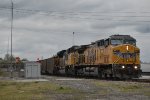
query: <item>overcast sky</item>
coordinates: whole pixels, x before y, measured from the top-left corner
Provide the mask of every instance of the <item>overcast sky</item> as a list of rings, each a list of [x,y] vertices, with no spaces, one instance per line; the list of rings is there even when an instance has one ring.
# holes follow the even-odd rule
[[[22,58],[26,58],[30,60],[35,60],[42,57],[45,58],[51,57],[53,55],[57,52],[63,49],[66,49],[73,45],[73,37],[72,33],[75,32],[75,44],[77,45],[88,44],[92,42],[100,39],[107,38],[111,35],[116,34],[124,34],[133,36],[137,41],[137,45],[141,50],[141,60],[143,61],[150,62],[150,4],[150,0],[13,0],[14,4],[13,42],[13,54]],[[11,5],[11,0],[0,0],[0,56],[4,56],[7,52],[8,46],[8,39],[10,41],[10,31],[11,9],[10,11]],[[9,52],[10,50],[10,43],[9,44]]]

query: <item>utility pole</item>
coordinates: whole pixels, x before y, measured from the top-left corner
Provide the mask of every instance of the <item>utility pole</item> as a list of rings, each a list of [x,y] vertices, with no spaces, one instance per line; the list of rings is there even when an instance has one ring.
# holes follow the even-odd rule
[[[7,56],[9,53],[9,36],[8,38],[8,42],[7,51]]]
[[[74,57],[73,58],[74,62],[73,60],[73,66],[74,72],[72,73],[76,74],[75,61],[75,57],[76,59],[75,54],[75,49],[74,36],[75,32],[73,32],[73,47],[74,45],[73,49],[74,47],[73,54]]]
[[[11,70],[11,78],[13,78],[13,62],[12,59],[13,61],[12,56],[13,58],[12,53],[12,39],[13,27],[13,1],[11,0],[11,60],[10,58],[11,62],[10,66]]]
[[[73,32],[73,47],[75,45],[74,42],[74,36],[75,32]]]

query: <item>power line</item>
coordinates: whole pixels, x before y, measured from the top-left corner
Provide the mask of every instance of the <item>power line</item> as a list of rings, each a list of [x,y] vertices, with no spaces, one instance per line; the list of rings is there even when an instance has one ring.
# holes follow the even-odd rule
[[[150,15],[143,15],[141,16],[137,15],[139,16],[133,15],[127,15],[129,16],[125,15],[126,16],[120,15],[122,16],[118,15],[113,16],[115,15],[106,15],[98,14],[98,12],[65,12],[64,10],[64,12],[56,11],[49,11],[39,10],[23,9],[18,9],[14,8],[14,11],[18,13],[23,13],[27,14],[25,13],[30,14],[28,13],[33,14],[38,13],[40,15],[47,15],[59,17],[66,18],[72,18],[83,19],[90,20],[88,19],[97,20],[102,20],[117,21],[131,21],[129,20],[114,20],[106,19],[102,18],[104,19],[92,18],[88,18],[91,17],[109,17],[113,18],[111,17],[115,18],[117,17],[124,18],[130,18],[128,17],[135,18],[149,18],[150,16]],[[136,12],[99,12],[100,13],[138,13]],[[87,15],[85,15],[90,17],[78,17],[82,15],[81,14],[83,15],[85,13],[90,13]],[[140,20],[135,22],[150,22],[150,21],[145,20],[143,21],[144,20]],[[4,8],[0,10],[9,9],[11,8],[4,7],[0,7],[0,8]],[[139,12],[142,13],[150,13],[150,12]],[[77,17],[74,17],[75,16]]]
[[[150,16],[104,16],[103,14],[103,17],[109,17],[107,19],[105,18],[94,18],[86,17],[82,17],[76,16],[78,17],[70,16],[62,15],[54,14],[50,15],[45,13],[46,14],[42,13],[37,13],[40,15],[47,15],[48,16],[61,18],[66,19],[70,19],[68,18],[75,19],[79,19],[83,21],[83,20],[87,20],[92,21],[90,20],[103,21],[110,21],[121,22],[119,21],[124,22],[131,22],[129,23],[134,22],[140,22],[149,23],[150,21],[148,20],[129,20],[123,19],[117,20],[113,18],[118,17],[133,17],[131,18],[138,17],[150,17]],[[28,12],[16,11],[15,12],[19,13],[30,14]],[[34,13],[32,12],[32,14],[36,14]]]
[[[150,11],[112,11],[114,10],[110,11],[104,11],[106,12],[102,11],[94,11],[96,12],[92,11],[61,11],[47,10],[39,10],[33,9],[35,10],[31,9],[27,9],[19,8],[13,8],[16,10],[22,10],[26,11],[39,12],[50,12],[63,13],[150,13]],[[7,9],[11,9],[11,7],[0,7],[1,8]]]
[[[129,11],[131,12],[127,11],[111,11],[107,12],[101,11],[97,12],[99,11],[95,12],[90,11],[92,12],[88,11],[82,11],[84,12],[80,11],[58,11],[50,10],[52,11],[44,10],[37,10],[27,9],[23,9],[19,8],[21,9],[15,8],[13,9],[16,10],[21,11],[34,12],[38,12],[51,13],[58,13],[67,14],[65,13],[72,14],[100,14],[98,13],[102,14],[103,12],[103,14],[116,13],[128,13],[132,14],[133,12],[133,14],[138,13],[150,13],[150,11]],[[2,9],[10,9],[12,8],[6,7],[0,7]]]

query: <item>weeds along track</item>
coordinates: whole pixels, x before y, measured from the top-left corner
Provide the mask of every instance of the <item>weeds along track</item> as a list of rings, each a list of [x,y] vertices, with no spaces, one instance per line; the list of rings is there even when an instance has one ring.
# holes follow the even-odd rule
[[[133,82],[139,82],[150,83],[150,79],[130,79],[132,80],[128,80],[126,81]]]

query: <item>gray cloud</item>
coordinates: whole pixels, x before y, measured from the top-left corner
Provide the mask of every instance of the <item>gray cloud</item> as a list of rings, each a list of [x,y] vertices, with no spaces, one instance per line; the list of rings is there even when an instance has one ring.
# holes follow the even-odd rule
[[[141,25],[136,27],[136,30],[141,33],[150,33],[150,24],[144,24],[146,25]]]
[[[138,42],[137,44],[141,49],[141,60],[150,61],[150,56],[146,53],[150,48],[143,45],[149,45],[150,41],[149,39],[149,35],[144,33],[150,33],[150,24],[145,21],[150,21],[150,6],[150,1],[148,0],[115,0],[112,1],[108,0],[49,0],[13,0],[14,4],[14,22],[13,27],[14,25],[13,32],[13,51],[14,55],[27,58],[31,60],[35,60],[39,57],[47,58],[57,53],[56,52],[60,50],[69,48],[73,43],[72,37],[72,32],[75,32],[75,44],[79,45],[82,44],[88,44],[93,41],[100,39],[105,38],[113,34],[127,34],[131,35],[136,38]],[[7,51],[8,37],[10,38],[10,22],[11,14],[10,9],[5,9],[11,7],[10,0],[0,0],[1,4],[0,5],[0,44],[1,48],[4,52]]]

